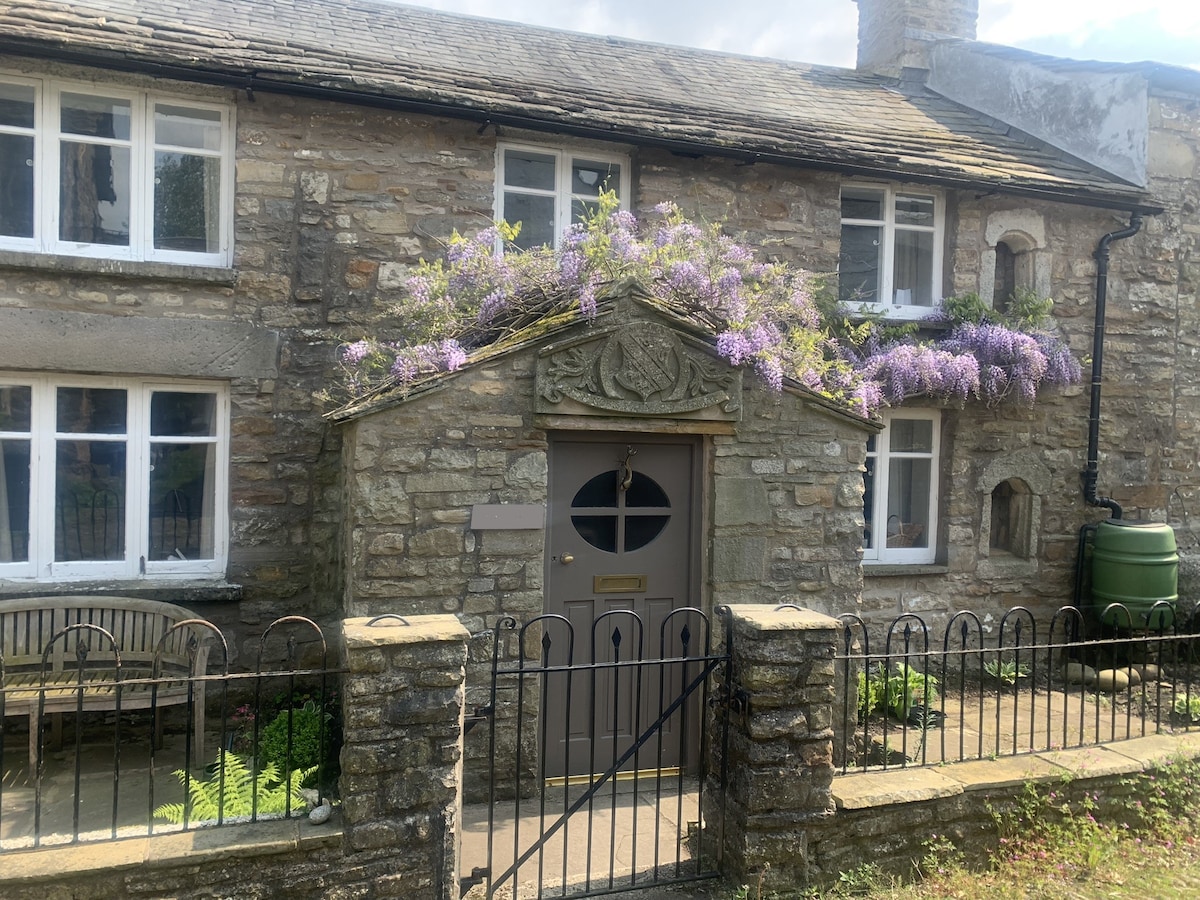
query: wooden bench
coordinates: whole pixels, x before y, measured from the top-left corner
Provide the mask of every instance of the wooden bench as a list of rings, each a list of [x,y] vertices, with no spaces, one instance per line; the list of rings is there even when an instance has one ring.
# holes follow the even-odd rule
[[[55,737],[61,741],[61,714],[82,711],[109,711],[117,709],[118,693],[122,712],[187,703],[189,676],[206,674],[210,629],[199,626],[176,629],[158,646],[175,624],[199,617],[183,607],[153,600],[108,596],[63,596],[55,597],[0,600],[0,690],[3,694],[4,715],[29,715],[30,772],[38,771],[42,715],[53,715]],[[194,714],[193,759],[203,760],[204,710],[204,680],[193,682]],[[132,679],[148,679],[153,675],[156,655],[159,661],[157,690],[148,682],[125,684]],[[120,660],[119,678],[113,644],[98,628],[112,635]],[[77,650],[80,644],[88,651],[81,665]],[[197,641],[193,657],[188,646],[193,635]],[[161,716],[154,739],[161,739]],[[51,641],[50,650],[43,667],[44,650]],[[76,625],[90,626],[72,629],[64,634],[63,630]]]

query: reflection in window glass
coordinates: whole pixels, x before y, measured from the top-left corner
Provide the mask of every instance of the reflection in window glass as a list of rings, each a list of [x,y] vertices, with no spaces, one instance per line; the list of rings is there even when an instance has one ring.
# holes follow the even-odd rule
[[[571,504],[572,508],[586,508],[590,507],[615,508],[618,504],[618,492],[619,474],[617,470],[610,470],[593,477],[581,487],[573,499]]]
[[[617,516],[571,516],[573,526],[579,535],[590,545],[605,552],[615,553],[617,549]]]
[[[550,191],[556,190],[556,158],[552,155],[546,155],[508,149],[505,153],[504,184],[511,187]]]
[[[18,439],[0,439],[0,563],[21,562],[28,560],[29,545],[30,485],[30,441]]]
[[[26,385],[0,385],[0,432],[13,432],[28,433],[31,428],[31,408],[32,388]]]
[[[153,240],[154,248],[205,253],[217,252],[219,245],[218,223],[220,212],[220,158],[212,156],[201,156],[158,151],[155,155]]]
[[[63,92],[61,96],[61,131],[66,134],[106,138],[128,141],[131,135],[131,106],[130,101],[68,92]]]
[[[641,472],[635,471],[632,475],[625,502],[626,507],[669,507],[670,503],[666,493],[658,483],[653,479]]]
[[[625,551],[629,552],[639,550],[647,546],[664,531],[669,521],[670,516],[626,516],[625,521]]]
[[[154,119],[155,123],[155,142],[164,145],[213,151],[219,151],[221,147],[223,125],[220,111],[177,106],[159,103],[155,105]]]
[[[531,249],[535,247],[553,245],[555,234],[555,199],[549,196],[531,195],[505,192],[505,220],[511,224],[520,223],[520,230],[514,242],[516,247],[523,250]]]
[[[854,225],[843,225],[841,232],[841,245],[839,261],[839,301],[877,302],[879,297],[882,247],[882,228],[878,226]]]
[[[575,160],[572,165],[572,181],[571,192],[578,195],[597,196],[604,190],[613,190],[619,194],[620,182],[620,166],[614,163]]]
[[[155,436],[210,436],[216,434],[216,398],[214,394],[184,392],[154,391],[151,400],[151,434]]]
[[[874,221],[882,221],[883,215],[884,192],[870,189],[848,187],[843,189],[841,201],[841,215],[843,219],[854,219]]]
[[[892,453],[903,452],[917,452],[928,453],[932,451],[933,441],[933,424],[930,420],[920,419],[908,419],[894,418],[889,427],[889,446]]]
[[[55,479],[57,487],[55,502],[55,561],[81,561],[120,560],[125,558],[124,533],[124,513],[126,501],[126,447],[123,442],[79,441],[58,441],[57,446]]]
[[[34,234],[34,137],[0,132],[0,235],[30,239]]]
[[[149,559],[181,561],[212,558],[213,554],[216,446],[211,443],[197,444],[151,444],[151,457],[149,523]]]
[[[60,145],[59,238],[67,242],[128,246],[130,234],[130,152],[128,147],[63,141]]]
[[[891,459],[889,467],[888,518],[886,524],[888,547],[924,548],[929,546],[929,508],[931,477],[931,461],[927,459],[901,459]]]
[[[933,242],[934,236],[932,232],[898,230],[896,234],[893,281],[895,294],[895,304],[900,305],[931,306],[933,302]]]
[[[57,428],[58,432],[81,434],[122,434],[126,432],[127,394],[125,390],[81,387],[60,387],[57,391]]]

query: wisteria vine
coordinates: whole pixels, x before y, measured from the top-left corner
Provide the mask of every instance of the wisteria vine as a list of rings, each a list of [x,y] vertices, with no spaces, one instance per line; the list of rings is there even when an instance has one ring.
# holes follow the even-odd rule
[[[1044,388],[1078,383],[1081,367],[1064,343],[1044,328],[1049,302],[1026,303],[1018,315],[1000,318],[977,303],[946,303],[940,336],[920,338],[914,333],[899,334],[874,321],[850,325],[823,293],[821,279],[802,269],[760,260],[752,250],[723,233],[718,225],[690,222],[671,202],[658,205],[651,223],[640,223],[607,192],[584,222],[570,226],[557,249],[545,247],[523,252],[497,252],[515,239],[519,226],[499,223],[470,236],[452,235],[444,259],[420,263],[408,279],[404,298],[391,312],[408,339],[384,340],[369,337],[343,344],[339,352],[344,387],[352,398],[391,388],[407,389],[424,376],[461,369],[473,352],[495,345],[549,317],[567,315],[595,318],[605,288],[622,279],[635,278],[661,306],[715,335],[715,351],[732,365],[751,368],[776,392],[790,379],[866,415],[915,397],[960,402],[977,399],[991,406],[1009,400],[1031,405]]]

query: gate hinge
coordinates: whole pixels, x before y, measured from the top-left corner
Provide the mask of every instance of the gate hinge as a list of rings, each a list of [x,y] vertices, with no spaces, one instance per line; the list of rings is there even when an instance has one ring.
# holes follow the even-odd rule
[[[714,707],[723,706],[732,713],[738,716],[744,721],[749,713],[749,707],[750,695],[746,690],[738,686],[720,685],[710,699],[710,704]]]
[[[481,884],[486,878],[490,877],[490,867],[474,867],[469,875],[460,878],[460,900],[475,886]]]
[[[491,718],[494,712],[494,707],[490,705],[476,706],[472,715],[464,717],[463,735],[465,735],[471,731],[474,726]]]

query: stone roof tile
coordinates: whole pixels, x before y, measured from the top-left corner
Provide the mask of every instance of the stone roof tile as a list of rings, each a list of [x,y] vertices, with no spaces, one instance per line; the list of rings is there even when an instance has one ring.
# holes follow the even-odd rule
[[[120,67],[164,66],[201,81],[245,77],[258,90],[316,88],[363,101],[421,104],[453,114],[533,128],[855,172],[1037,194],[1121,207],[1140,206],[1145,196],[1134,186],[925,89],[848,70],[572,33],[365,0],[0,0],[0,51],[18,54],[46,53]]]

